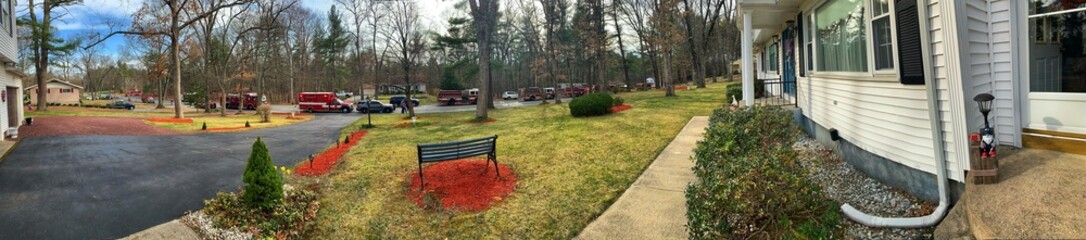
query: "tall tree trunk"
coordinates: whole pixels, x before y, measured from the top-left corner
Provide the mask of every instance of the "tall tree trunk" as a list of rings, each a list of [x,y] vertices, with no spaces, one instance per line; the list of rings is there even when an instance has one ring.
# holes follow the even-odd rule
[[[181,65],[179,53],[180,51],[180,35],[179,18],[178,14],[172,14],[170,30],[170,38],[171,42],[170,47],[170,53],[172,65],[171,67],[173,71],[172,77],[174,81],[174,98],[173,103],[175,110],[175,118],[184,118],[181,102],[182,98],[181,83]],[[177,11],[174,9],[179,9],[177,1],[170,1],[171,11]]]
[[[621,59],[620,58],[621,65],[623,72],[624,82],[628,87],[633,84],[629,75],[629,68],[626,56],[624,45],[622,38],[622,28],[618,21],[619,3],[614,1],[612,4],[613,9],[612,12],[613,23],[615,27],[616,31],[617,40]]]
[[[663,74],[662,78],[660,82],[664,83],[666,91],[665,96],[671,97],[676,95],[675,94],[673,86],[673,82],[670,71],[671,60],[670,54],[664,53],[662,57],[663,61],[661,73]]]

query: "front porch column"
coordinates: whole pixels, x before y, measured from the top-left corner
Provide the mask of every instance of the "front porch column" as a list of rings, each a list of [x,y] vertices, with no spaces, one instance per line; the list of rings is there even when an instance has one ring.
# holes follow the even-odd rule
[[[754,79],[753,58],[752,19],[751,12],[748,10],[744,10],[742,14],[743,26],[741,39],[742,79],[742,86],[743,100],[746,106],[750,107],[754,105]]]

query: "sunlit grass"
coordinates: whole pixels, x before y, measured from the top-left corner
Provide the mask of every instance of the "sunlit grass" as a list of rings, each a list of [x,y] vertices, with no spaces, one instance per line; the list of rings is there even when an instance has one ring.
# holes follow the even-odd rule
[[[327,179],[331,181],[324,190],[317,228],[312,232],[316,238],[339,239],[355,239],[365,237],[407,239],[476,239],[485,238],[538,239],[571,238],[606,209],[640,174],[693,116],[708,115],[723,102],[724,84],[713,84],[709,88],[677,92],[679,97],[664,97],[661,91],[619,93],[634,109],[601,117],[571,118],[567,104],[494,110],[489,113],[497,122],[482,124],[466,124],[475,117],[473,112],[434,114],[421,114],[419,120],[428,123],[421,127],[392,128],[403,121],[401,115],[374,115],[373,121],[377,128],[371,129],[361,143],[350,151]],[[499,135],[497,154],[499,163],[509,164],[519,179],[513,194],[491,209],[480,213],[434,212],[420,209],[404,196],[408,186],[408,177],[417,172],[416,144],[451,141],[495,135]],[[367,122],[364,118],[345,131],[352,131]]]

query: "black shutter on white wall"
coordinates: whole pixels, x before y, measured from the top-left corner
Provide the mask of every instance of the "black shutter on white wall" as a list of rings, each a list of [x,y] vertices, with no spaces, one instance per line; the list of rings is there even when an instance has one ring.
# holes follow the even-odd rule
[[[919,14],[917,0],[896,0],[895,6],[896,34],[898,53],[897,55],[899,63],[898,70],[901,83],[910,85],[925,84],[924,70],[922,48],[920,22],[921,17]]]

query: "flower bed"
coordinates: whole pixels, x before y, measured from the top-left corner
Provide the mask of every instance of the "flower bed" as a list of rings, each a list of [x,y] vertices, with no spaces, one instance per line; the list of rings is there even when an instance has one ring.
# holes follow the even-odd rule
[[[326,174],[351,147],[358,143],[366,134],[365,130],[364,131],[356,132],[349,136],[350,142],[344,144],[342,143],[333,148],[329,149],[318,155],[310,162],[304,162],[297,167],[294,172],[299,175],[306,176],[314,176]]]
[[[628,110],[632,108],[632,106],[624,104],[623,105],[615,106],[614,105],[611,109],[611,113],[616,113]]]
[[[411,180],[411,184],[406,194],[418,207],[428,208],[439,207],[445,209],[453,209],[470,212],[479,212],[489,208],[510,194],[516,185],[517,177],[507,165],[499,164],[500,177],[496,176],[492,166],[488,166],[487,159],[467,159],[434,163],[422,169],[426,184],[423,190],[419,190],[420,180],[418,174],[413,172],[408,175]]]
[[[150,117],[146,119],[151,122],[166,123],[176,123],[187,124],[191,124],[193,123],[193,119],[189,118],[164,118],[154,117]]]

